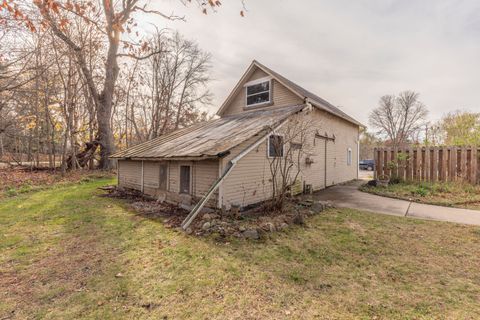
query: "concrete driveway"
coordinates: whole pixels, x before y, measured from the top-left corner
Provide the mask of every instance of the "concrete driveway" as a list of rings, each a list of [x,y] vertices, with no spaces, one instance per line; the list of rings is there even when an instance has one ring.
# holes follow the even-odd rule
[[[383,197],[370,194],[359,191],[358,187],[365,182],[361,181],[345,185],[337,185],[318,192],[313,195],[314,199],[332,202],[336,207],[350,208],[391,215],[452,222],[464,224],[476,225],[480,225],[480,211],[421,204],[413,202]]]

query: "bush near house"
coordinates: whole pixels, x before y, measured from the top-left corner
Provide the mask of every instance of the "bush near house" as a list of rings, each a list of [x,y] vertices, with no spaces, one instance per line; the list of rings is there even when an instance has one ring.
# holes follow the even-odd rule
[[[456,182],[405,182],[396,180],[394,183],[389,184],[387,188],[379,186],[375,187],[366,185],[362,186],[360,190],[370,193],[378,195],[414,201],[427,204],[476,209],[480,209],[480,185],[473,185],[468,183]]]

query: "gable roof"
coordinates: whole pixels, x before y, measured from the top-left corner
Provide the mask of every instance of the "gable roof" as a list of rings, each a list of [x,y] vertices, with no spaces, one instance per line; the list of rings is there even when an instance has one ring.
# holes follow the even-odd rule
[[[307,106],[303,104],[277,108],[267,109],[233,115],[200,123],[186,128],[184,128],[140,144],[114,154],[110,158],[165,159],[182,159],[195,158],[195,160],[223,157],[229,150],[250,138],[276,126],[291,115],[300,111]]]
[[[288,89],[301,98],[309,102],[316,107],[339,117],[358,126],[364,127],[365,126],[338,108],[322,98],[305,89],[288,79],[257,61],[254,59],[235,87],[219,109],[216,115],[222,115],[225,110],[235,96],[242,87],[243,84],[254,69],[257,67],[272,77]]]

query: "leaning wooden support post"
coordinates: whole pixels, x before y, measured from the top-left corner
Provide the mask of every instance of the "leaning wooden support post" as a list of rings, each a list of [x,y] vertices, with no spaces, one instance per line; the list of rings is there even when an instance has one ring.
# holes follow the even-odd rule
[[[270,131],[263,136],[251,145],[238,154],[236,157],[230,160],[222,175],[218,178],[210,188],[205,195],[194,207],[189,214],[184,220],[180,226],[185,230],[187,229],[202,209],[208,200],[211,196],[218,188],[236,165],[238,161],[251,151],[257,147],[269,137]],[[274,132],[284,125],[289,119],[286,119],[271,131]]]

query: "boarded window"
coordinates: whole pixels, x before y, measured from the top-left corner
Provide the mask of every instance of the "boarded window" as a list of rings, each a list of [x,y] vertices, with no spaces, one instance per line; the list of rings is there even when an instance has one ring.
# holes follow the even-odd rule
[[[284,149],[284,145],[283,136],[277,135],[271,135],[269,136],[268,145],[268,156],[271,157],[283,157]]]
[[[167,163],[160,163],[159,170],[159,188],[162,190],[167,190],[167,184],[168,174],[167,172],[168,168]]]
[[[190,194],[190,184],[191,176],[190,172],[191,168],[190,166],[180,166],[180,193]]]

